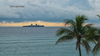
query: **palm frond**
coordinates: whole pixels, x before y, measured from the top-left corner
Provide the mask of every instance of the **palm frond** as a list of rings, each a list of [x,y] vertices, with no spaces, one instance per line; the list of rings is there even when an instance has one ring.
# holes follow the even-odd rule
[[[75,37],[75,33],[71,32],[70,32],[66,35],[70,35],[74,37]]]
[[[67,36],[63,36],[57,40],[56,44],[60,42],[64,42],[73,40],[74,37],[69,35],[65,35]]]
[[[100,19],[100,15],[96,15],[99,17]]]
[[[94,24],[88,24],[84,26],[81,28],[81,34],[86,34],[84,33],[88,32],[89,29],[93,27],[91,26]]]
[[[85,20],[88,20],[86,16],[84,15],[80,15],[82,16],[79,15],[77,16],[76,17],[76,24],[78,32],[81,33],[82,32],[83,24]]]
[[[83,15],[80,17],[84,20],[88,20],[87,16]]]
[[[82,27],[80,32],[83,36],[86,32],[86,28],[84,27]]]
[[[94,37],[95,37],[99,36],[98,31],[99,30],[93,27],[89,27],[91,28],[86,29],[85,36],[86,34],[87,38],[89,38],[93,36]],[[92,39],[93,39],[93,38],[92,37]]]
[[[71,30],[64,28],[59,28],[61,29],[57,30],[56,36],[61,36],[62,34],[66,34],[70,33],[74,34],[73,33]]]
[[[87,24],[83,27],[88,28],[89,28],[93,26],[93,24]]]
[[[100,21],[100,15],[97,15],[99,18]]]
[[[65,25],[70,24],[68,25],[75,26],[75,22],[73,20],[69,19],[65,19],[64,22],[65,20]]]
[[[92,52],[95,56],[100,49],[100,43],[97,43],[93,49]]]
[[[82,39],[82,44],[85,48],[88,55],[89,53],[91,49],[91,48],[88,43],[87,41]]]
[[[100,35],[92,35],[94,36],[87,37],[86,40],[91,41],[97,41],[98,42],[100,38]]]
[[[98,29],[98,33],[100,34],[100,29]]]

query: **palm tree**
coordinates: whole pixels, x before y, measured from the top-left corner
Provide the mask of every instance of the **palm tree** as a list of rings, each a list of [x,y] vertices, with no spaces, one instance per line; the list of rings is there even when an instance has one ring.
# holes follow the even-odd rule
[[[88,54],[91,48],[90,47],[88,43],[85,39],[86,31],[87,33],[88,28],[91,28],[92,24],[88,24],[84,26],[83,26],[85,21],[88,20],[86,16],[84,15],[78,15],[77,17],[76,15],[75,21],[74,21],[70,19],[66,19],[65,22],[65,26],[67,23],[70,27],[68,29],[66,28],[61,28],[57,31],[56,35],[59,36],[61,36],[61,38],[58,39],[56,43],[57,44],[60,42],[70,41],[74,39],[74,38],[77,39],[76,46],[76,51],[78,48],[79,52],[79,56],[81,56],[81,49],[80,45],[84,46],[87,52],[87,54]],[[64,36],[62,36],[62,35],[63,35]]]

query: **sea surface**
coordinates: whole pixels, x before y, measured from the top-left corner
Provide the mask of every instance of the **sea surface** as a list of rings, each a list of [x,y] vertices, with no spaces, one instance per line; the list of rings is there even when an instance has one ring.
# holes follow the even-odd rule
[[[74,38],[74,40],[70,42],[66,42],[60,43],[56,45],[55,46],[56,41],[60,38],[56,36],[56,32],[59,28],[63,28],[61,27],[0,27],[0,56],[79,56],[79,54],[78,50],[75,50],[76,45],[76,41]],[[89,56],[93,56],[91,52],[90,53],[89,55],[87,55],[87,54],[84,47],[81,46],[81,48],[82,56]],[[90,43],[91,46],[94,47],[94,44]],[[95,56],[100,56],[100,51],[99,53]]]

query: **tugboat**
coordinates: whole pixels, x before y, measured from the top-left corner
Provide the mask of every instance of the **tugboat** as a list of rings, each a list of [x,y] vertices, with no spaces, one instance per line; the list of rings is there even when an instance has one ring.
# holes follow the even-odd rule
[[[44,27],[44,25],[40,25],[34,24],[36,25],[30,24],[32,25],[24,26],[22,27]]]

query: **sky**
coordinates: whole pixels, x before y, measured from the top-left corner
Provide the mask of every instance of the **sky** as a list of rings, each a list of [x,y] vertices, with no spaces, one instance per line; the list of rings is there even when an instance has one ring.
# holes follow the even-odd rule
[[[90,20],[85,23],[92,23],[96,25],[97,26],[100,26],[99,23],[100,25],[100,21],[99,18],[95,15],[99,14],[100,16],[100,0],[0,0],[0,26],[21,26],[25,25],[36,24],[36,23],[40,25],[51,26],[65,26],[63,25],[64,19],[71,19],[75,20],[76,15],[86,15],[88,18]],[[9,7],[11,6],[25,6],[23,7]]]

